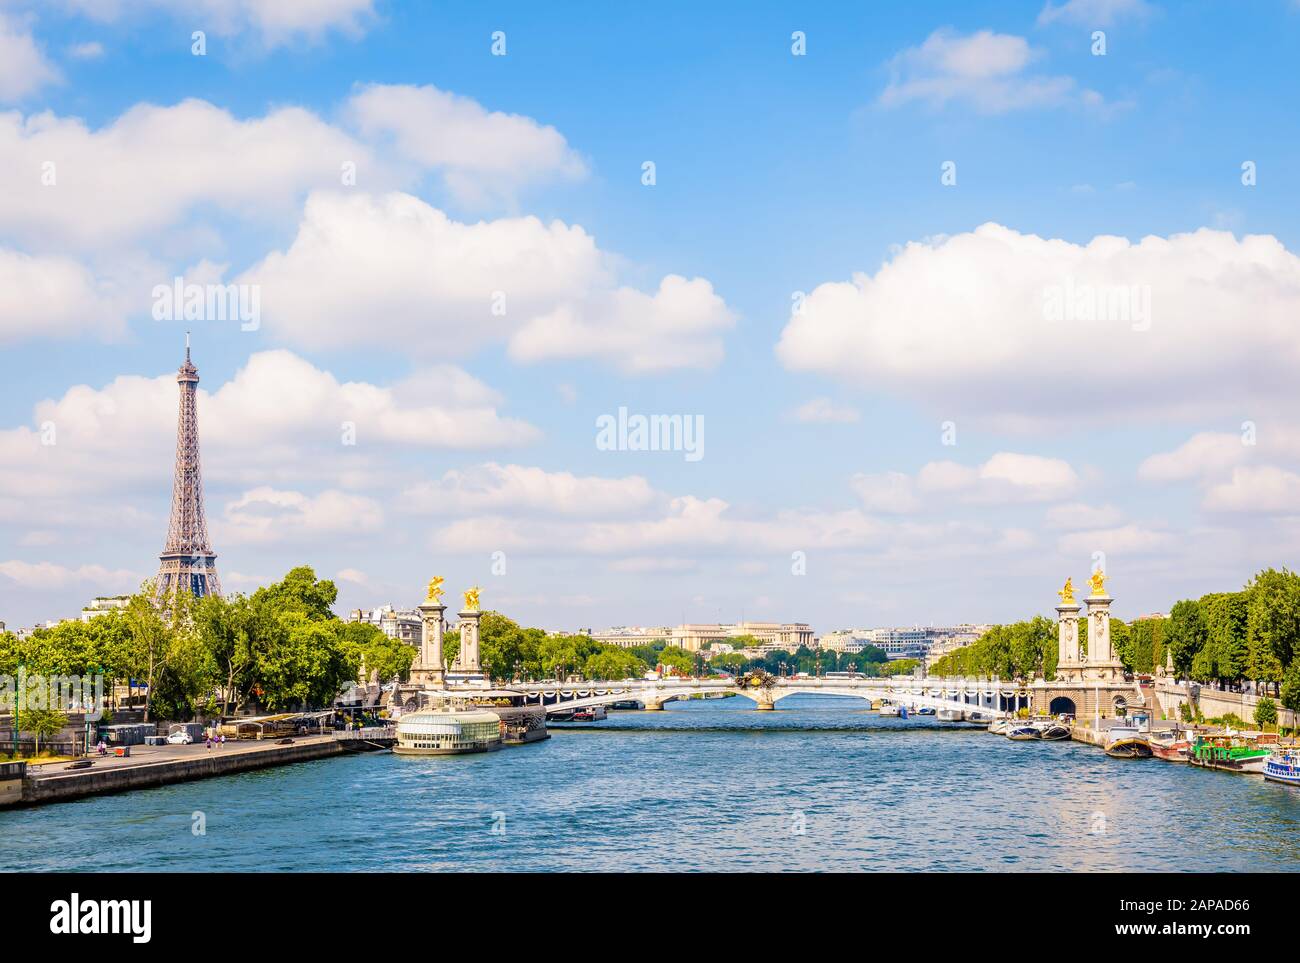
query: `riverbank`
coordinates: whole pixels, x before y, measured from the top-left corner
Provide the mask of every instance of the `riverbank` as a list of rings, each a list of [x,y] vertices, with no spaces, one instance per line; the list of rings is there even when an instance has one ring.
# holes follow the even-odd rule
[[[38,770],[30,768],[22,781],[21,798],[13,806],[29,806],[167,785],[341,755],[346,751],[342,743],[331,735],[296,737],[291,744],[257,741],[227,743],[223,749],[208,749],[202,744],[182,746],[133,747],[130,757],[90,757],[91,765],[87,768],[73,768],[77,763],[42,765]]]

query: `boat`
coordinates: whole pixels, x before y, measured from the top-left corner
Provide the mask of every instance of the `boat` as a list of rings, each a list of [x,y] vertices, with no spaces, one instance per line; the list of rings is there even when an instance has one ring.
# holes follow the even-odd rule
[[[1264,779],[1293,785],[1300,786],[1300,751],[1293,747],[1289,748],[1279,748],[1273,750],[1265,761],[1263,771]]]
[[[631,699],[633,700],[622,700],[611,704],[609,708],[613,710],[644,710],[644,704],[639,700]]]
[[[1248,774],[1261,774],[1273,747],[1259,745],[1255,741],[1240,734],[1225,734],[1199,736],[1190,751],[1188,761],[1194,765],[1201,767]]]
[[[880,716],[899,716],[901,710],[899,705],[888,703],[880,705],[879,712]]]
[[[501,717],[494,712],[481,709],[460,709],[447,707],[404,713],[397,724],[397,740],[392,752],[399,755],[442,755],[481,752],[498,749],[503,745]]]
[[[1037,723],[1043,741],[1060,741],[1070,739],[1072,734],[1070,726],[1061,721],[1055,719]]]
[[[1041,740],[1043,731],[1035,724],[1026,720],[1014,720],[1008,724],[1004,734],[1009,739],[1019,741]]]
[[[572,717],[576,721],[599,721],[607,718],[607,712],[604,706],[597,705],[575,710]]]
[[[964,710],[960,713],[964,722],[979,726],[986,726],[991,729],[995,722],[993,716],[989,713],[977,710]]]
[[[959,709],[943,707],[938,709],[935,713],[936,721],[949,722],[957,722],[962,721],[963,715],[963,711]]]
[[[1105,751],[1108,756],[1124,759],[1147,758],[1152,757],[1152,750],[1146,738],[1146,733],[1136,726],[1112,726],[1106,733]]]
[[[993,734],[1000,735],[1005,735],[1009,726],[1014,720],[1007,717],[1003,717],[994,720],[988,724],[988,731]]]
[[[937,714],[937,710],[933,707],[929,706],[921,706],[915,710],[915,714],[919,716],[934,716]]]
[[[1176,728],[1155,730],[1148,734],[1148,743],[1154,756],[1167,761],[1182,762],[1187,762],[1192,743],[1188,736],[1186,731]]]

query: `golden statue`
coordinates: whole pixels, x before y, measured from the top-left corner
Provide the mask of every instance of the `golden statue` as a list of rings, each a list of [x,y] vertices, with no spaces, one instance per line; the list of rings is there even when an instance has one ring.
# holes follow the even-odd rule
[[[465,611],[475,612],[479,610],[479,594],[480,590],[478,586],[474,586],[464,593],[464,601]]]
[[[426,604],[439,604],[444,591],[442,587],[444,580],[443,576],[435,576],[429,582],[427,588]]]
[[[1075,604],[1074,591],[1072,585],[1072,579],[1068,577],[1062,590],[1057,593],[1061,600],[1062,605],[1071,605]]]
[[[1106,577],[1104,573],[1101,569],[1096,569],[1089,578],[1089,582],[1093,596],[1100,596],[1104,595],[1104,584]]]

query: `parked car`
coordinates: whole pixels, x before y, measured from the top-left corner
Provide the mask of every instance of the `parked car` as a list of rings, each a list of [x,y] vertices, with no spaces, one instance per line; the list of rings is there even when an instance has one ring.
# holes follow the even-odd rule
[[[173,745],[190,745],[194,743],[194,738],[189,732],[183,729],[180,729],[171,733],[167,738],[167,743]]]

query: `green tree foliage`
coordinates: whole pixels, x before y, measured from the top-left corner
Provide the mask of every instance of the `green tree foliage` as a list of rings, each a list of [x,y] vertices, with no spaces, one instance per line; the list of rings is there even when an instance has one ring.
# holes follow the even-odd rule
[[[1300,711],[1300,658],[1294,658],[1285,671],[1282,683],[1280,696],[1282,704],[1293,711]]]
[[[34,738],[34,754],[39,756],[41,739],[52,737],[69,724],[66,714],[54,709],[38,709],[30,708],[21,710],[17,713],[17,727],[20,731],[32,733]]]
[[[951,652],[936,661],[929,672],[934,675],[986,675],[1008,680],[1033,678],[1038,673],[1054,675],[1056,664],[1056,627],[1052,621],[1042,616],[1036,616],[1030,620],[992,627],[974,643]]]
[[[1300,576],[1284,568],[1280,572],[1271,568],[1258,573],[1245,589],[1248,596],[1247,613],[1247,676],[1259,682],[1282,682],[1285,667],[1291,665],[1300,649]]]
[[[694,672],[696,661],[694,655],[679,647],[671,646],[665,648],[659,653],[658,660],[665,668],[678,674],[689,675]]]
[[[613,647],[609,647],[588,657],[583,674],[589,679],[618,680],[628,678],[640,678],[648,668],[644,662],[630,651]]]
[[[1260,698],[1255,708],[1254,717],[1256,724],[1261,725],[1275,725],[1278,720],[1278,715],[1276,705],[1271,698],[1265,696]]]
[[[1172,652],[1175,669],[1180,676],[1188,676],[1192,671],[1193,664],[1205,643],[1207,633],[1199,602],[1191,600],[1180,600],[1171,608],[1167,627],[1167,642]]]

